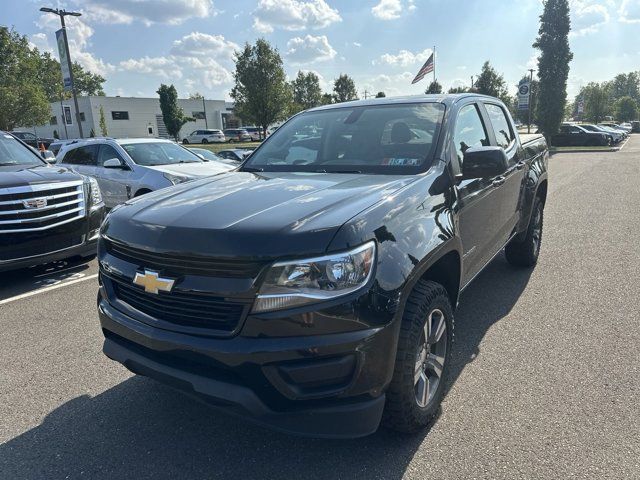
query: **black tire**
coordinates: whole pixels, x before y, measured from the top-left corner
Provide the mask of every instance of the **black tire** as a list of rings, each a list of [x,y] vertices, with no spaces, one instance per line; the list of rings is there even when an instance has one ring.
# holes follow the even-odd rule
[[[382,424],[391,429],[406,433],[412,433],[429,426],[436,416],[445,391],[452,347],[454,323],[453,311],[448,294],[443,286],[433,281],[419,280],[406,303],[401,325],[393,377],[386,394],[386,401]],[[426,336],[425,327],[427,319],[435,321],[436,312],[440,312],[445,328],[441,334],[439,342],[432,345],[446,348],[442,356],[442,350],[433,350],[434,355],[443,358],[441,372],[432,397],[429,392],[427,401],[424,406],[419,405],[416,377],[420,369],[417,365],[422,354],[422,366],[426,365],[432,354],[431,346],[426,354],[421,347]],[[428,374],[427,369],[423,369],[423,373]]]
[[[533,267],[537,262],[539,255],[542,239],[544,211],[544,204],[540,197],[536,196],[528,227],[525,235],[523,239],[514,238],[507,245],[505,249],[506,258],[509,263],[515,266],[524,267]]]
[[[189,143],[188,139],[184,138],[186,139],[183,139],[182,143],[185,144],[189,144]]]
[[[202,139],[202,143],[201,141],[202,144],[207,144],[209,143],[207,139]]]

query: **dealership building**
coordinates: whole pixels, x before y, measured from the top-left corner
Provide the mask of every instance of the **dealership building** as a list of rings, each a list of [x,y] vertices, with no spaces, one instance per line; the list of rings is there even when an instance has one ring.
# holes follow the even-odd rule
[[[103,109],[108,137],[152,137],[169,138],[163,120],[158,98],[115,97],[101,96],[78,97],[79,114],[84,136],[88,138],[93,130],[94,136],[102,136],[100,125],[100,109]],[[178,104],[186,115],[196,120],[186,123],[180,133],[180,139],[197,129],[221,129],[238,126],[238,119],[233,116],[233,103],[222,100],[179,99]],[[79,138],[79,133],[73,99],[50,103],[51,115],[48,124],[35,127],[35,135],[42,137],[54,137],[55,132],[60,139]],[[34,128],[19,129],[32,131]]]

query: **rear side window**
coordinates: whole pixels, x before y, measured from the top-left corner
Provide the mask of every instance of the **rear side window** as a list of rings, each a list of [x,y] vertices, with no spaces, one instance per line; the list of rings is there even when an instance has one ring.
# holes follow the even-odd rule
[[[493,127],[497,143],[497,145],[505,149],[506,149],[514,142],[515,138],[514,132],[512,131],[511,126],[502,107],[492,104],[485,104],[486,109],[489,116],[492,127]]]
[[[71,150],[66,153],[62,162],[63,163],[75,165],[96,166],[97,164],[97,153],[98,145],[90,145],[81,147]]]
[[[479,112],[475,104],[464,106],[460,111],[456,123],[454,134],[454,142],[458,160],[461,166],[462,164],[465,151],[470,148],[475,147],[488,146],[489,143],[486,131],[481,119]]]

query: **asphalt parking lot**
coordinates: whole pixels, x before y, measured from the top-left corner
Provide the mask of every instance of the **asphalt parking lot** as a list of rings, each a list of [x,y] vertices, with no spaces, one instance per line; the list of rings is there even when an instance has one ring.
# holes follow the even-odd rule
[[[532,271],[513,269],[500,255],[463,295],[456,317],[456,344],[450,388],[437,422],[430,430],[409,437],[383,430],[365,439],[342,441],[301,439],[279,434],[223,415],[149,379],[134,376],[102,355],[96,311],[96,264],[61,264],[3,275],[0,279],[0,479],[80,478],[335,478],[346,479],[449,478],[528,479],[583,478],[640,479],[640,241],[640,135],[634,136],[620,152],[558,154],[550,160],[550,183],[540,264]]]

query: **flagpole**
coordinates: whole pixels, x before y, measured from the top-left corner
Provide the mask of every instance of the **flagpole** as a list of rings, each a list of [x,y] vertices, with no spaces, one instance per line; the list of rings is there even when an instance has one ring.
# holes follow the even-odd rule
[[[434,44],[433,51],[433,72],[434,82],[436,82],[436,48]]]

